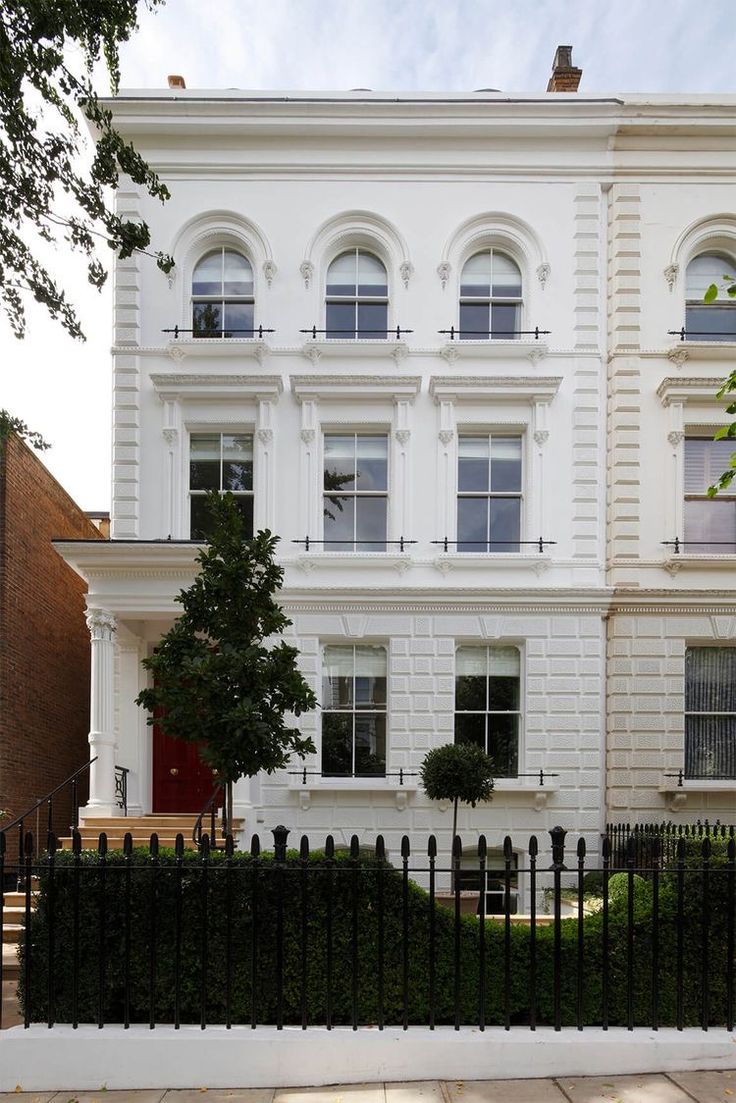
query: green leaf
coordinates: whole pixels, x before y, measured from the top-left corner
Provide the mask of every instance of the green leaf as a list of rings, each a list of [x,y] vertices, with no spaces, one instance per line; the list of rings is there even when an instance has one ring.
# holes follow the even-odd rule
[[[706,290],[703,301],[707,304],[714,302],[718,298],[719,290],[717,285],[713,282]]]

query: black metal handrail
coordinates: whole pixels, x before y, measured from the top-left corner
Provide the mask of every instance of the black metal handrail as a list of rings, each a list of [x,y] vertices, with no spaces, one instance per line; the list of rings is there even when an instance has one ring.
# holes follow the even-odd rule
[[[96,755],[44,796],[38,800],[26,811],[4,826],[0,828],[0,835],[6,836],[10,830],[17,827],[19,832],[19,854],[23,853],[24,841],[24,823],[45,804],[47,808],[47,838],[53,834],[53,798],[68,787],[71,787],[72,805],[72,822],[69,828],[73,830],[78,827],[79,821],[78,780],[80,776],[90,769],[91,765],[98,759]]]
[[[528,336],[533,336],[535,340],[539,340],[540,336],[547,336],[551,334],[551,331],[543,330],[538,327],[530,330],[514,330],[510,331],[502,330],[491,330],[483,331],[466,329],[465,327],[459,327],[451,326],[450,329],[443,329],[436,331],[442,335],[449,335],[451,342],[457,338],[461,340],[468,336],[484,338]]]
[[[293,539],[291,542],[295,544],[304,545],[306,551],[310,550],[311,545],[319,545],[323,546],[334,545],[349,545],[364,544],[379,545],[384,548],[389,545],[394,546],[398,546],[402,553],[406,546],[416,544],[417,540],[407,540],[403,536],[396,540],[365,540],[361,539],[345,540],[315,540],[307,535],[302,539]]]
[[[462,540],[450,540],[445,537],[444,539],[429,541],[433,545],[441,545],[444,552],[448,552],[450,546],[469,545],[484,547],[489,547],[494,545],[507,546],[511,544],[522,546],[533,546],[537,548],[540,554],[543,554],[545,547],[556,545],[557,541],[545,539],[541,537],[535,540],[528,540],[524,541],[518,540],[484,540],[480,541]]]
[[[221,808],[220,822],[221,836],[224,844],[228,836],[232,834],[232,781],[223,782],[219,781],[215,787],[211,795],[196,819],[192,835],[193,842],[199,847],[203,836],[203,824],[206,818],[210,819],[209,841],[211,849],[222,849],[217,843],[218,798],[222,793],[223,801]]]
[[[123,815],[127,818],[128,810],[128,776],[131,771],[127,768],[115,765],[115,794],[117,798],[117,806],[123,811]]]
[[[682,540],[677,537],[673,540],[660,542],[664,546],[673,547],[675,555],[680,555],[680,549],[690,546],[699,546],[703,547],[718,546],[722,546],[736,548],[736,541],[702,540],[704,541]]]
[[[178,339],[179,335],[192,333],[197,335],[201,338],[222,338],[227,334],[228,336],[235,333],[244,334],[261,339],[264,334],[272,334],[276,330],[260,326],[243,328],[221,327],[218,331],[214,330],[191,329],[178,326],[162,329],[161,332],[167,334],[174,334],[174,340]]]
[[[699,331],[689,330],[682,326],[679,330],[667,331],[668,335],[678,336],[682,342],[691,337],[710,337],[731,338],[736,342],[736,331]]]
[[[351,335],[354,340],[369,337],[374,337],[378,339],[388,338],[393,336],[399,341],[403,335],[414,333],[413,329],[408,329],[397,326],[391,329],[384,330],[372,328],[361,329],[357,327],[349,329],[340,329],[332,327],[327,329],[319,329],[315,326],[305,329],[299,329],[300,333],[309,335],[312,339],[316,339],[318,335],[337,334]]]

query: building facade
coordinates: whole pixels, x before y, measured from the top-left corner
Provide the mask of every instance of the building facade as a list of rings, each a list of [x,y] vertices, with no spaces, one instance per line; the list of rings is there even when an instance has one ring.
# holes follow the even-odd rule
[[[284,606],[321,709],[301,721],[318,753],[290,770],[237,783],[234,804],[250,835],[284,822],[294,835],[384,838],[391,853],[404,833],[421,846],[431,830],[449,847],[451,812],[424,797],[416,773],[428,749],[457,738],[477,741],[495,756],[498,775],[492,804],[461,812],[460,832],[486,832],[492,849],[562,824],[597,853],[606,819],[727,818],[736,812],[736,710],[728,678],[736,658],[736,504],[731,496],[710,503],[704,493],[725,455],[710,439],[725,415],[714,395],[736,349],[736,305],[701,306],[703,281],[736,257],[734,99],[647,97],[444,95],[205,93],[177,89],[124,93],[109,102],[118,126],[158,171],[173,195],[163,208],[131,186],[118,193],[120,212],[149,222],[156,247],[172,254],[177,266],[167,279],[146,256],[118,262],[115,274],[112,540],[58,546],[88,583],[93,664],[90,811],[115,815],[114,765],[129,769],[128,807],[137,812],[197,811],[177,758],[133,703],[146,678],[139,663],[176,616],[175,594],[193,578],[205,488],[233,489],[250,524],[279,534]]]

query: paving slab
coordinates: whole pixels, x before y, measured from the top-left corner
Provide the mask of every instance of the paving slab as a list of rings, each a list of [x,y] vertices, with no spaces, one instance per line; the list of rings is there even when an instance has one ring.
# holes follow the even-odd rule
[[[699,1103],[726,1103],[730,1100],[736,1103],[736,1070],[732,1071],[709,1071],[669,1073],[668,1077],[692,1096]]]
[[[445,1085],[447,1096],[451,1103],[566,1103],[564,1095],[552,1080],[489,1080],[487,1081],[448,1081]]]
[[[581,1078],[558,1078],[558,1083],[569,1100],[573,1103],[693,1103],[692,1097],[666,1076],[661,1074],[642,1074],[634,1075]]]
[[[171,1089],[166,1094],[163,1103],[272,1103],[274,1092],[273,1088],[239,1089],[207,1089],[204,1085],[201,1089],[187,1090]]]
[[[52,1103],[159,1103],[166,1091],[156,1089],[134,1090],[109,1090],[105,1089],[94,1091],[60,1091],[54,1095]],[[27,1098],[23,1095],[16,1095],[12,1097],[15,1101]]]
[[[57,1093],[53,1092],[40,1092],[36,1093],[30,1092],[24,1093],[20,1091],[15,1093],[0,1093],[0,1103],[50,1103],[51,1098]]]
[[[447,1103],[447,1097],[441,1084],[437,1081],[419,1081],[408,1083],[395,1083],[391,1082],[384,1084],[386,1103],[438,1103]]]
[[[368,1083],[343,1086],[331,1086],[304,1088],[277,1089],[273,1098],[273,1103],[385,1103],[385,1096],[383,1084]]]

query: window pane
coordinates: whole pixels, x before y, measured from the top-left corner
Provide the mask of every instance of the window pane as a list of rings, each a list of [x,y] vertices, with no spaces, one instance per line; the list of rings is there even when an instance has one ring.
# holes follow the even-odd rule
[[[519,677],[501,676],[491,676],[488,680],[489,707],[490,711],[519,711]]]
[[[686,679],[685,712],[732,712],[736,714],[736,648],[693,647],[686,650]]]
[[[245,522],[244,529],[244,534],[247,539],[253,538],[253,496],[249,494],[247,495],[237,495],[235,499],[235,503],[238,510]]]
[[[355,486],[358,491],[385,491],[387,487],[388,441],[386,436],[376,436],[358,435],[357,440],[357,474]]]
[[[223,435],[222,439],[223,453],[223,466],[222,489],[233,491],[251,491],[253,487],[253,444],[251,435],[237,434],[239,435]]]
[[[328,295],[355,295],[357,282],[357,267],[356,252],[352,250],[337,257],[329,266],[327,275],[326,288]]]
[[[387,303],[370,303],[360,302],[358,306],[358,336],[367,339],[381,339],[387,337],[388,311]]]
[[[518,336],[519,324],[519,307],[515,304],[505,304],[493,303],[491,309],[491,335],[494,339],[511,340]]]
[[[355,670],[357,676],[385,678],[387,671],[387,660],[386,649],[381,646],[356,645],[354,652]],[[385,703],[385,691],[383,700]]]
[[[353,490],[355,483],[355,450],[356,444],[354,435],[342,436],[329,434],[324,436],[324,489],[330,491]]]
[[[522,443],[520,437],[493,437],[491,444],[491,490],[498,492],[521,491],[521,483]]]
[[[519,552],[520,548],[519,544],[520,536],[520,518],[521,504],[519,499],[494,498],[490,500],[490,551],[498,554]]]
[[[354,497],[342,497],[338,495],[324,495],[324,539],[327,550],[350,550],[354,541],[354,527],[355,501]]]
[[[386,724],[385,715],[355,715],[355,776],[385,776],[386,764]]]
[[[490,315],[488,305],[460,303],[460,312],[459,335],[460,339],[477,340],[487,339],[489,335]]]
[[[209,254],[198,262],[194,270],[192,282],[192,296],[222,295],[222,250],[218,250]]]
[[[212,522],[206,499],[204,495],[192,495],[190,499],[190,538],[193,540],[206,540],[212,527]]]
[[[518,717],[513,715],[507,715],[489,714],[488,719],[488,735],[487,750],[493,759],[495,768],[495,775],[499,777],[513,777],[518,776]]]
[[[692,554],[705,554],[709,552],[716,554],[731,554],[736,552],[736,500],[692,500],[684,502],[684,528],[686,551]]]
[[[688,305],[686,309],[686,336],[690,339],[698,341],[736,341],[736,302],[729,306],[694,306]]]
[[[488,548],[487,540],[488,512],[489,498],[477,498],[463,497],[458,499],[458,540],[457,547],[459,552],[486,552]]]
[[[486,677],[488,672],[488,653],[485,647],[471,647],[459,647],[456,652],[455,667],[457,675],[465,675]]]
[[[353,697],[354,654],[352,647],[329,646],[324,649],[323,666],[322,707],[326,710],[348,708],[352,707]]]
[[[222,303],[194,303],[193,308],[193,320],[192,325],[194,338],[220,337],[222,333]]]
[[[704,438],[686,438],[684,445],[684,484],[686,493],[705,494],[708,488],[730,464],[731,455],[736,449],[736,442],[731,440],[711,440]]]
[[[519,268],[511,258],[502,253],[493,253],[493,281],[492,290],[493,296],[506,297],[521,297],[521,276]]]
[[[355,337],[356,316],[354,303],[342,303],[328,302],[326,308],[326,321],[327,339],[351,339]]]
[[[732,281],[736,281],[736,267],[727,257],[716,254],[703,254],[694,258],[687,266],[686,281],[686,299],[702,300],[708,287],[715,282],[719,289],[719,296],[728,302],[728,296],[723,288],[724,276]]]
[[[355,505],[357,514],[356,529],[356,550],[375,551],[385,551],[386,547],[387,523],[387,499],[383,497],[366,497],[357,499]]]
[[[487,680],[485,676],[477,675],[460,675],[456,677],[455,700],[455,708],[457,712],[466,711],[484,712],[487,708],[486,685]]]
[[[458,491],[487,491],[489,487],[489,442],[487,437],[473,437],[461,436],[458,442]]]
[[[518,648],[514,647],[494,646],[488,649],[488,666],[489,674],[493,676],[499,676],[520,677],[520,654]]]
[[[224,303],[224,330],[223,337],[246,338],[253,336],[254,312],[254,307],[252,303]]]
[[[367,675],[363,676],[356,673],[355,686],[355,709],[373,709],[379,708],[386,709],[386,675],[381,676]]]
[[[385,267],[379,259],[368,253],[360,252],[358,256],[358,295],[387,295],[387,280]]]
[[[455,718],[455,743],[473,743],[485,750],[486,741],[485,728],[485,716],[471,713],[456,713]]]
[[[229,296],[248,296],[253,294],[253,279],[252,268],[249,261],[242,255],[230,250],[225,250],[224,259],[224,295]]]
[[[692,778],[718,777],[723,778],[736,778],[736,717],[699,717],[687,716],[685,727],[685,776]]]
[[[491,289],[491,254],[490,250],[477,254],[470,258],[465,264],[462,271],[460,292],[462,296],[480,296],[489,297]]]
[[[352,734],[353,718],[352,714],[342,715],[331,713],[323,713],[322,720],[322,772],[324,776],[352,776]]]
[[[220,435],[211,435],[193,434],[190,439],[190,488],[195,490],[212,489],[220,489]]]

